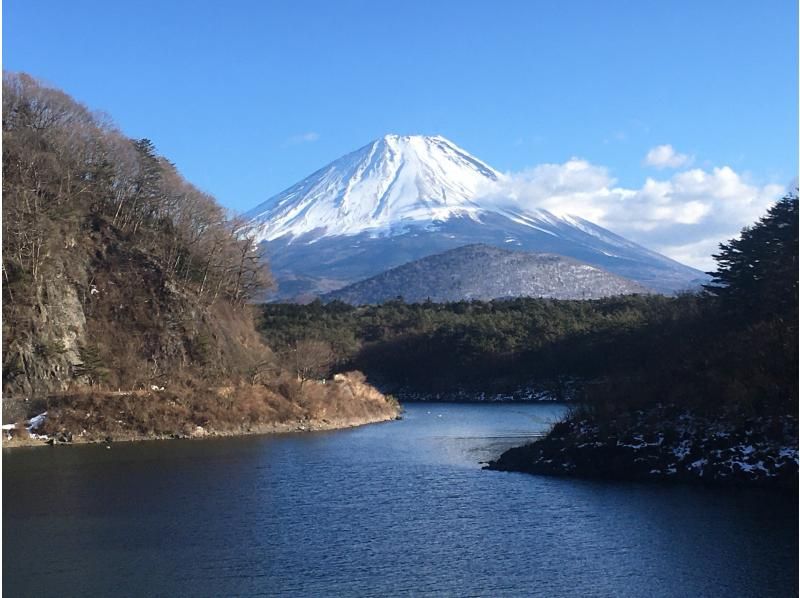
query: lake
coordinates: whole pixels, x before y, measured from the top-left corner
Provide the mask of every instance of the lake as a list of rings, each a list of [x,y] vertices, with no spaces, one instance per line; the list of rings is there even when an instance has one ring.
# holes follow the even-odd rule
[[[6,596],[247,596],[797,596],[797,496],[761,491],[570,480],[482,470],[480,463],[545,431],[566,409],[556,404],[414,404],[407,404],[403,420],[335,432],[117,444],[6,449],[3,455],[3,589]]]

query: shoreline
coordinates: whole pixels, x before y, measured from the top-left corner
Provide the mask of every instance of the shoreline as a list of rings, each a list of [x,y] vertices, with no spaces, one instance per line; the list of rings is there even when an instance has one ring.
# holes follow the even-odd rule
[[[465,388],[459,388],[447,391],[437,390],[420,390],[414,388],[377,384],[376,388],[386,394],[390,394],[402,402],[415,402],[476,403],[563,403],[574,402],[574,392],[556,392],[531,384],[523,385],[503,390],[484,390]]]
[[[191,434],[125,435],[109,439],[103,439],[74,436],[71,441],[64,442],[60,441],[51,442],[49,438],[16,437],[10,439],[3,437],[0,448],[5,449],[102,444],[111,445],[121,443],[133,443],[153,441],[180,440],[196,440],[268,435],[284,435],[343,430],[374,424],[385,423],[402,419],[402,409],[394,415],[378,418],[358,418],[347,421],[313,420],[300,420],[293,422],[262,424],[239,430],[217,430],[202,428],[202,432],[196,432]]]
[[[279,392],[262,385],[252,384],[196,389],[154,387],[150,390],[114,391],[87,389],[67,394],[49,396],[45,411],[35,416],[9,425],[3,432],[3,448],[45,445],[213,437],[333,430],[398,419],[402,411],[400,404],[390,396],[384,395],[368,384],[360,373],[337,374],[330,382],[305,381],[305,385],[294,380],[285,380]]]
[[[791,415],[740,419],[720,417],[704,417],[664,406],[649,412],[639,411],[617,420],[604,421],[601,425],[590,419],[575,417],[559,422],[542,440],[509,449],[487,464],[483,469],[582,479],[666,483],[679,483],[723,487],[756,487],[798,491],[797,418]]]

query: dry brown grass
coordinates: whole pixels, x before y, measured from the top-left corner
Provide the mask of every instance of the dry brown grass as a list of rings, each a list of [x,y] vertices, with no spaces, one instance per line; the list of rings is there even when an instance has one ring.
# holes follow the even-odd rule
[[[99,441],[108,438],[119,440],[143,438],[193,436],[199,425],[205,433],[242,433],[297,428],[342,427],[395,418],[400,411],[397,403],[367,384],[362,374],[353,371],[325,383],[314,381],[301,382],[285,373],[273,380],[269,386],[242,383],[214,388],[185,387],[160,391],[139,390],[126,392],[104,391],[89,388],[51,396],[48,402],[48,418],[39,433],[54,435],[69,432],[80,440]]]

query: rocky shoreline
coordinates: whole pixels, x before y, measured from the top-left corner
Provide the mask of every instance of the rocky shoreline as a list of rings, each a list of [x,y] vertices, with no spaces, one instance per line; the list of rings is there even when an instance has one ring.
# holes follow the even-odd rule
[[[798,486],[798,422],[795,416],[743,418],[728,413],[724,418],[702,416],[674,408],[660,406],[647,411],[637,411],[599,424],[591,418],[574,415],[563,422],[556,424],[546,437],[534,443],[510,449],[485,467],[492,470],[525,472],[534,474],[635,481],[660,481],[723,485],[771,487],[797,490]]]
[[[568,402],[574,399],[574,391],[572,387],[557,392],[532,385],[528,385],[502,390],[480,390],[465,388],[458,388],[446,391],[427,391],[410,388],[385,386],[377,385],[380,390],[395,397],[402,402],[462,402],[467,403],[474,402],[478,403],[525,402]]]
[[[97,444],[109,445],[120,442],[141,442],[155,440],[184,440],[276,434],[288,434],[340,430],[372,424],[398,420],[402,418],[399,412],[393,415],[369,418],[357,418],[346,420],[300,420],[293,422],[269,423],[245,427],[238,430],[216,430],[197,426],[190,433],[154,434],[147,435],[134,433],[101,438],[76,436],[70,433],[62,433],[51,436],[43,435],[11,436],[3,435],[2,448],[34,447],[64,445]]]

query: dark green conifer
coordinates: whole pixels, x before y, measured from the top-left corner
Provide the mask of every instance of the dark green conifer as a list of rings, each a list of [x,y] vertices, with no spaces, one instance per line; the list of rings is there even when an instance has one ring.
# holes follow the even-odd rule
[[[708,293],[719,298],[722,306],[727,312],[753,320],[777,317],[790,320],[797,320],[798,288],[798,196],[791,193],[779,201],[754,225],[743,230],[740,237],[720,245],[721,252],[714,256],[718,264],[717,272],[710,273],[713,277],[712,283],[704,287]]]

